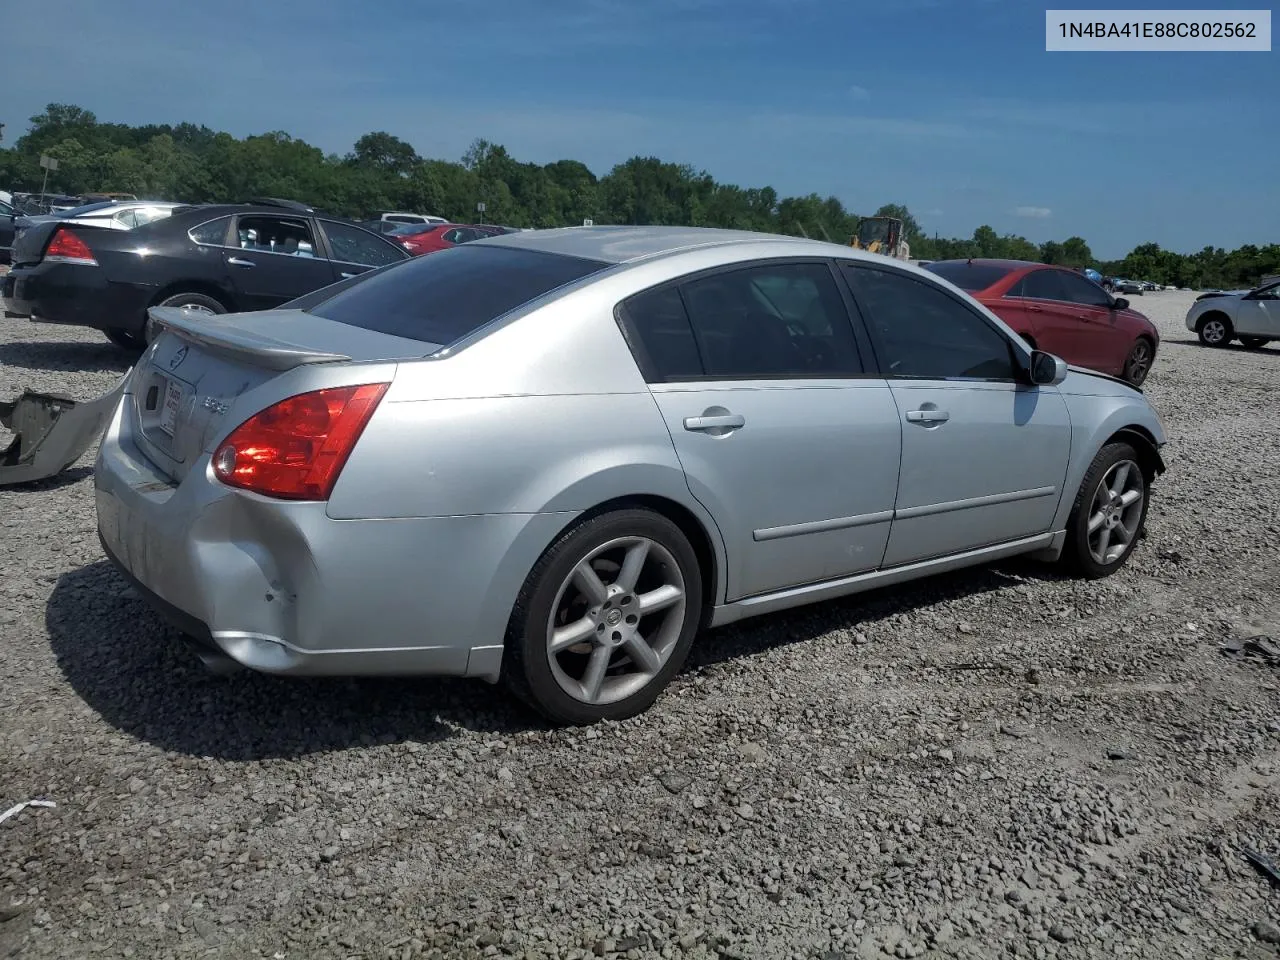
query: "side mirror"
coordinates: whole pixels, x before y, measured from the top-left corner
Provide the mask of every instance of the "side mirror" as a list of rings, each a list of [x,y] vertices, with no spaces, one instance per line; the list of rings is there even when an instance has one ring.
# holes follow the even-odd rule
[[[1113,309],[1120,310],[1129,308],[1129,302],[1126,298],[1118,297],[1113,302]]]
[[[1030,358],[1029,372],[1032,383],[1044,386],[1055,386],[1061,384],[1066,378],[1068,374],[1068,367],[1065,361],[1051,354],[1038,350],[1033,350]]]

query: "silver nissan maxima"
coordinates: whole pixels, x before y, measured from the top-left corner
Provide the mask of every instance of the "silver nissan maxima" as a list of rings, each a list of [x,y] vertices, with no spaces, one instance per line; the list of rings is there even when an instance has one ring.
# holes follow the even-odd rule
[[[936,274],[850,248],[780,236],[694,228],[592,227],[507,234],[382,269],[313,293],[276,311],[212,316],[158,307],[152,317],[165,329],[134,369],[99,450],[95,479],[100,537],[108,555],[211,664],[298,675],[459,675],[499,681],[561,724],[623,718],[647,709],[684,661],[699,629],[1021,553],[1064,563],[1087,578],[1119,570],[1139,540],[1166,433],[1142,393],[1126,384],[1031,349],[995,316]]]

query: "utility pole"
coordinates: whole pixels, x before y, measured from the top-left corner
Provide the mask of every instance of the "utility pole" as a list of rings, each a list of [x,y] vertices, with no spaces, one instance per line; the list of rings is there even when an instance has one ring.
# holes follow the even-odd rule
[[[44,209],[44,202],[47,186],[48,175],[51,170],[56,171],[60,162],[55,158],[46,155],[42,155],[39,161],[39,165],[45,170],[42,185],[40,205],[42,210]]]

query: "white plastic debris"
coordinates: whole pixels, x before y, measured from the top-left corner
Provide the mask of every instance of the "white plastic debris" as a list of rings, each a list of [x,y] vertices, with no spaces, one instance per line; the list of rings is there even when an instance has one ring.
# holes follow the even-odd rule
[[[37,807],[56,808],[56,803],[45,800],[30,800],[15,805],[0,815],[0,823],[2,823],[28,807]]]

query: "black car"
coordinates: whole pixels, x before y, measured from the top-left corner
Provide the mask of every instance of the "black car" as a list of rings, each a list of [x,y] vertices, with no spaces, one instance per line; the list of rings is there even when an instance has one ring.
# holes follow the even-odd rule
[[[57,222],[34,224],[14,242],[11,273],[0,281],[5,316],[100,328],[112,342],[130,349],[143,349],[149,340],[147,309],[153,306],[183,306],[212,313],[253,311],[271,308],[322,287],[411,257],[402,247],[351,222],[321,214],[304,213],[275,202],[270,203],[179,207],[169,217],[125,231]]]

